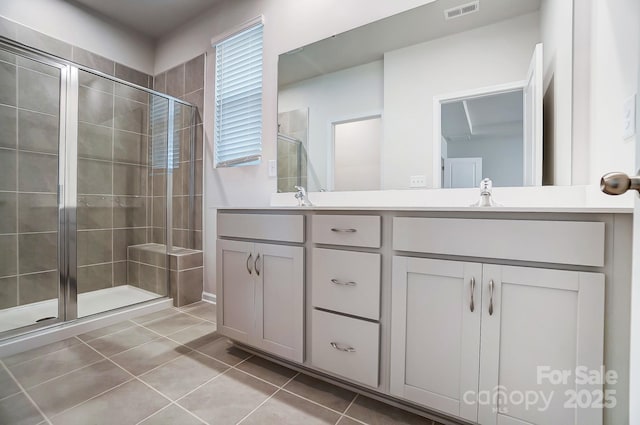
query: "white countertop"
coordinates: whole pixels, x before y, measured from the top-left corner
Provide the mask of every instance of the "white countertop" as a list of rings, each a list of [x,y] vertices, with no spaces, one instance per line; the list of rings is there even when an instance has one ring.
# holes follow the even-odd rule
[[[631,193],[616,197],[603,194],[597,186],[546,186],[542,187],[493,188],[493,199],[502,205],[497,207],[470,207],[479,197],[479,189],[449,189],[403,190],[348,192],[315,192],[309,194],[309,198],[314,205],[310,207],[299,207],[293,193],[277,193],[272,195],[270,205],[239,205],[210,207],[225,210],[339,211],[405,211],[428,212],[450,212],[543,213],[632,213],[635,194]]]
[[[355,206],[351,207],[343,206],[315,206],[309,207],[287,206],[259,206],[235,207],[225,206],[214,208],[219,210],[250,211],[395,211],[418,212],[442,212],[499,213],[529,212],[530,213],[623,213],[628,214],[633,213],[633,208],[608,207],[486,207],[448,207],[444,206],[430,207],[376,207],[372,206],[360,207]]]

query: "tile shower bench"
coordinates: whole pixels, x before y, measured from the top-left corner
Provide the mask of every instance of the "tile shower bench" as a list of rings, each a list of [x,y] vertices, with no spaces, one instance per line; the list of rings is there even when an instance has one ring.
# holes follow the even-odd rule
[[[174,306],[179,307],[202,300],[203,284],[203,252],[199,250],[183,248],[174,248],[167,254],[165,245],[152,243],[128,246],[127,263],[127,284],[162,295],[166,294],[165,285],[165,272],[169,271],[170,288]]]

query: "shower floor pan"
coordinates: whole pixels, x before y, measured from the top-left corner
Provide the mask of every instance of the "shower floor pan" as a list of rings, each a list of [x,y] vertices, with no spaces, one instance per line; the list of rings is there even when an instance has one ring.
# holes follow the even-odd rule
[[[78,317],[84,317],[134,304],[159,298],[161,295],[128,285],[124,285],[78,294]],[[57,317],[58,313],[58,299],[52,299],[26,305],[0,310],[0,333],[6,331],[34,324],[41,319]]]

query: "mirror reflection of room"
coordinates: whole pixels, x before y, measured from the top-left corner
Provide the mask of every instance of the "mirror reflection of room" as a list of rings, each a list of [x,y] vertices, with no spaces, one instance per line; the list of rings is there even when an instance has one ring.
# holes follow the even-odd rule
[[[562,160],[570,158],[571,144],[572,13],[563,0],[481,0],[477,2],[438,0],[433,2],[283,54],[279,58],[278,112],[304,109],[308,111],[306,150],[308,157],[306,178],[309,191],[334,190],[386,190],[416,188],[476,187],[482,178],[491,178],[496,186],[533,186],[543,184],[564,184]],[[335,127],[347,117],[365,117],[380,114],[380,145],[368,143],[358,138],[370,138],[370,134],[353,137],[351,151],[357,148],[365,154],[348,158],[341,156],[336,148]],[[473,93],[467,103],[468,112],[466,140],[452,128],[453,108],[465,108],[452,96],[457,93]],[[504,93],[503,106],[494,88],[520,86],[519,95]],[[357,168],[369,170],[371,177],[366,183],[349,177]],[[548,128],[543,128],[542,115],[551,117]],[[486,89],[487,98],[482,101],[478,92]],[[362,146],[379,146],[379,157],[374,150]],[[495,126],[496,134],[491,135],[487,126]],[[462,4],[475,6],[460,12]],[[451,144],[446,157],[440,154]],[[555,177],[542,176],[542,169]],[[482,158],[474,161],[461,158]]]
[[[442,105],[441,130],[443,174],[442,179],[444,188],[477,187],[485,174],[491,177],[492,181],[499,186],[521,186],[523,182],[523,95],[522,90],[448,102]]]

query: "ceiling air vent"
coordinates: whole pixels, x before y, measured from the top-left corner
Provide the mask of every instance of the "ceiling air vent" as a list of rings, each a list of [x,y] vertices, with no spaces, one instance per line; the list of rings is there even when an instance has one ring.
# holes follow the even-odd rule
[[[444,12],[446,21],[447,20],[458,18],[465,15],[479,11],[479,0],[476,1],[445,10]]]

